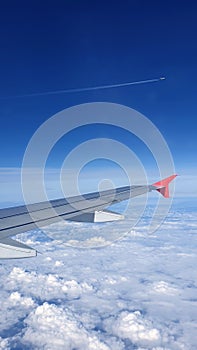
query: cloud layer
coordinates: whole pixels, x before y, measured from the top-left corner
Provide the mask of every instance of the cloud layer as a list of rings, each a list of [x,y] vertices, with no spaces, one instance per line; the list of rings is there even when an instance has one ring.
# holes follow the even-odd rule
[[[0,266],[1,276],[0,305],[1,314],[0,335],[0,349],[6,350],[10,349],[79,350],[130,350],[134,349],[143,350],[192,350],[196,349],[197,337],[196,295],[197,291],[196,276],[196,258],[197,236],[196,211],[191,205],[188,211],[182,203],[174,206],[161,228],[153,235],[149,235],[146,228],[151,218],[151,208],[149,208],[136,228],[129,231],[129,221],[124,221],[125,229],[128,233],[120,240],[104,248],[80,249],[65,246],[49,239],[39,230],[24,234],[20,236],[23,242],[31,245],[42,253],[36,258],[26,260],[2,261]],[[77,228],[71,223],[61,224],[52,225],[54,232],[68,234]],[[92,225],[93,238],[102,237],[102,226]],[[77,227],[82,229],[84,240],[90,245],[89,232],[86,232],[86,225],[81,224]],[[119,223],[115,223],[115,230],[119,231]]]

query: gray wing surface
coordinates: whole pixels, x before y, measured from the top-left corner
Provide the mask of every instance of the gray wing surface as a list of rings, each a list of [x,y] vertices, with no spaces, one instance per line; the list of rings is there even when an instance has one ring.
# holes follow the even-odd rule
[[[151,190],[149,186],[128,186],[110,190],[86,194],[82,196],[76,196],[65,199],[60,199],[28,205],[0,209],[0,259],[21,257],[22,258],[36,255],[36,251],[31,248],[24,245],[18,246],[10,237],[39,227],[43,227],[62,220],[68,220],[88,222],[102,222],[123,219],[123,216],[106,210],[105,209],[111,205],[145,193]]]
[[[73,197],[54,200],[38,203],[3,209],[0,209],[0,258],[22,258],[36,255],[36,251],[29,247],[19,242],[14,241],[10,237],[39,227],[43,227],[62,220],[68,220],[88,222],[102,222],[123,219],[122,215],[106,210],[110,205],[138,196],[153,190],[156,190],[166,197],[168,197],[168,183],[176,176],[173,175],[168,178],[149,186],[129,186],[98,192],[91,193]]]
[[[141,194],[148,192],[150,187],[146,186],[133,186],[131,187],[126,187],[118,188],[115,190],[110,190],[92,193],[81,196],[77,196],[66,199],[61,199],[38,203],[26,206],[21,206],[10,208],[0,210],[0,240],[8,237],[40,227],[48,225],[63,220],[61,219],[68,220],[78,221],[79,215],[84,215],[88,213],[93,213],[96,211],[101,211],[111,205]]]

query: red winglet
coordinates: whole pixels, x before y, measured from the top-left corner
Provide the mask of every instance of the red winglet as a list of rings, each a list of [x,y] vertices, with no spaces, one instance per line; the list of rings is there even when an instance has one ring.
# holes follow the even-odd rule
[[[171,176],[160,181],[153,184],[152,186],[157,187],[156,190],[162,194],[165,198],[169,198],[169,183],[178,175],[171,175]]]

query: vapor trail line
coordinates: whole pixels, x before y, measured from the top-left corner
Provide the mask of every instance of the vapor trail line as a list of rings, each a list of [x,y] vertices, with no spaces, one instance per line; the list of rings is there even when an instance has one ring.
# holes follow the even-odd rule
[[[54,95],[68,93],[83,92],[88,91],[92,91],[106,89],[114,88],[123,87],[134,85],[151,83],[158,82],[162,80],[165,80],[165,77],[159,77],[161,78],[150,79],[137,81],[131,82],[120,83],[107,85],[93,86],[92,87],[76,88],[68,89],[51,91],[45,92],[32,93],[28,94],[18,95],[6,97],[4,98],[13,98],[28,97],[45,96],[50,95]]]

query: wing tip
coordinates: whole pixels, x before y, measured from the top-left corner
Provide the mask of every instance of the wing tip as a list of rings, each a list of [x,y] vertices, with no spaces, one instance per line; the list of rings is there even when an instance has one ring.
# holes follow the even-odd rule
[[[170,197],[169,190],[169,186],[170,182],[174,180],[178,175],[176,174],[174,174],[170,176],[157,182],[151,185],[155,187],[155,188],[163,197],[168,198]]]

